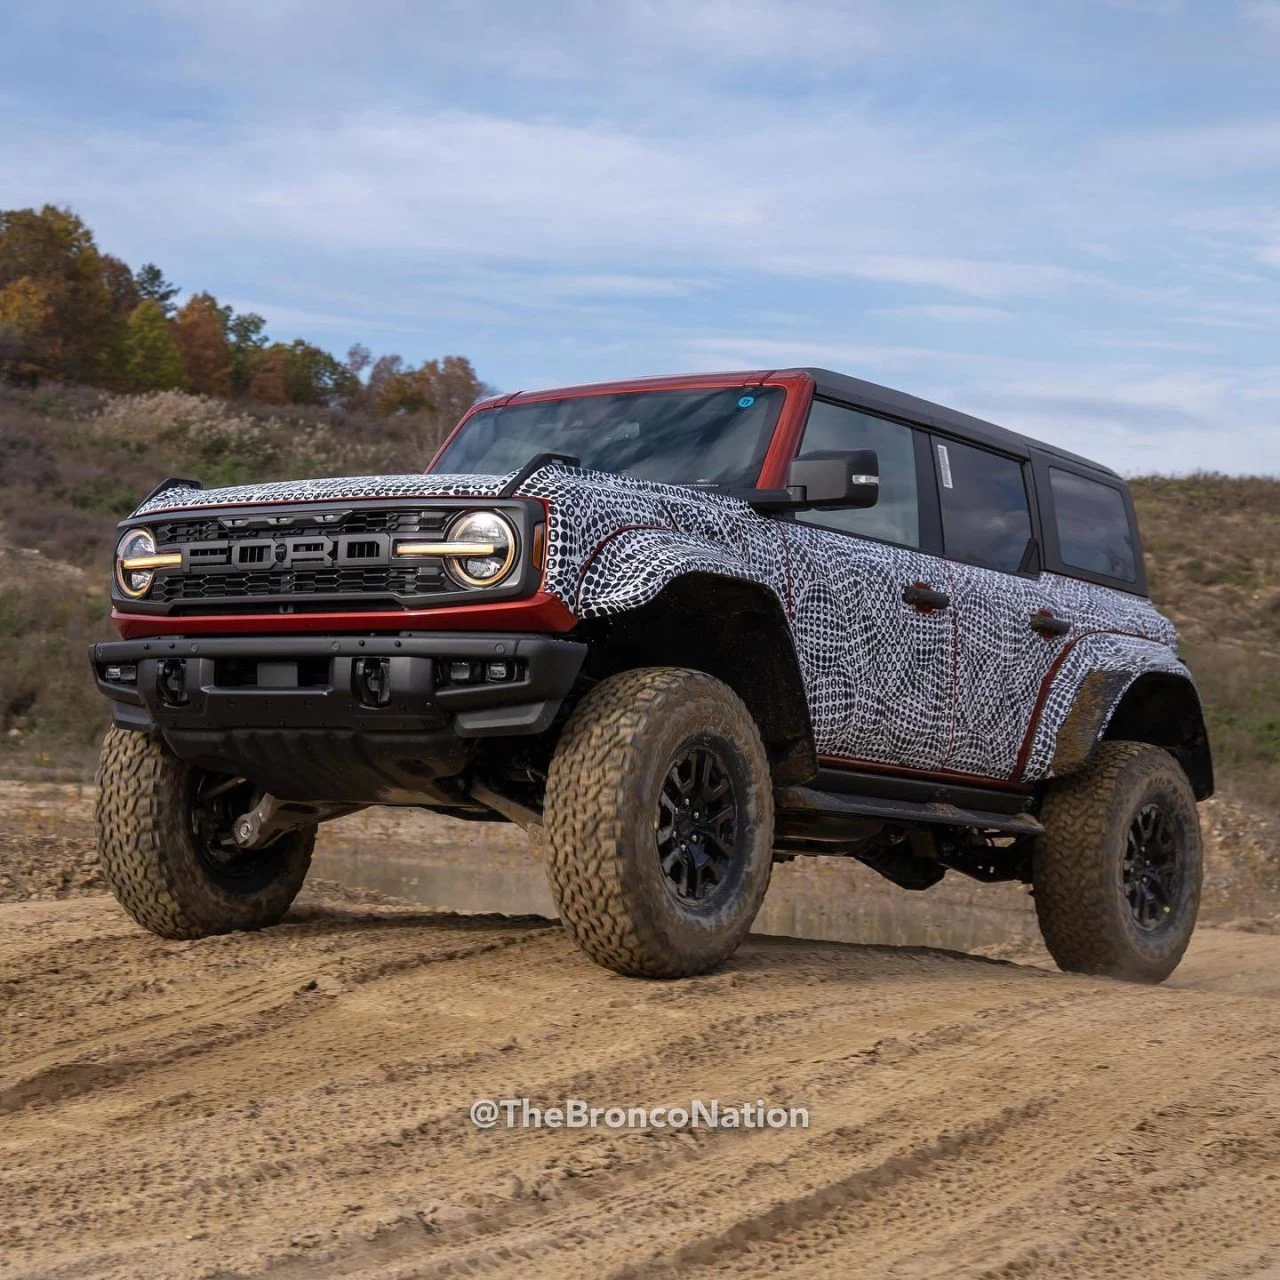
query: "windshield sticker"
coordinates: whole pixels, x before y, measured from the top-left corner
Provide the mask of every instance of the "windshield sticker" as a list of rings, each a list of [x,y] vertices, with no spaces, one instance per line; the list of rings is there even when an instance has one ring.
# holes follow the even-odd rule
[[[750,395],[745,395],[738,399],[738,407],[742,409],[750,408],[755,402],[755,397]]]
[[[940,476],[943,487],[947,489],[954,489],[948,447],[943,444],[938,444],[937,448]]]

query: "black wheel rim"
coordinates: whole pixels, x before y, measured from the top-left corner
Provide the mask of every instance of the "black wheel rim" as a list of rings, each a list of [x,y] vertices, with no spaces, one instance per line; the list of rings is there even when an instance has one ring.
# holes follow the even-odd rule
[[[738,827],[738,807],[732,775],[718,752],[707,744],[688,745],[675,758],[662,783],[655,822],[658,856],[668,890],[685,907],[700,908],[711,906],[730,892]]]
[[[1172,819],[1160,805],[1150,804],[1141,809],[1133,820],[1128,833],[1123,870],[1124,891],[1132,918],[1139,928],[1147,932],[1159,929],[1174,918],[1182,879],[1182,871],[1179,840]]]

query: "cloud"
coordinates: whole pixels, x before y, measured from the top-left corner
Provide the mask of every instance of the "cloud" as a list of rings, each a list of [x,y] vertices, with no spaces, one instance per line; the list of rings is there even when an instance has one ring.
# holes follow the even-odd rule
[[[1245,18],[1269,33],[1280,35],[1280,0],[1251,0],[1243,6],[1242,12]]]
[[[358,338],[413,358],[463,350],[489,380],[509,388],[694,366],[822,362],[1065,436],[1080,433],[1128,459],[1143,440],[1172,466],[1203,456],[1206,438],[1230,424],[1251,442],[1240,465],[1276,464],[1256,438],[1277,416],[1255,375],[1274,366],[1280,236],[1273,42],[1264,36],[1280,0],[1233,7],[1239,23],[1173,0],[1030,6],[1011,0],[813,0],[568,0],[549,8],[502,0],[383,0],[361,9],[337,0],[101,0],[49,0],[17,11],[0,44],[0,163],[7,205],[67,201],[87,218],[105,248],[264,314],[281,337],[300,332],[339,350]]]
[[[873,381],[892,381],[917,394],[1081,454],[1128,475],[1206,470],[1280,474],[1280,372],[1209,367],[1179,372],[1135,361],[1098,363],[1066,370],[1049,362],[949,348],[810,342],[754,336],[719,336],[690,342],[691,361],[701,370],[821,364]]]
[[[1280,375],[1212,367],[1179,373],[1156,368],[1122,364],[1074,370],[1065,378],[1060,370],[1027,371],[1023,376],[980,393],[989,417],[1099,460],[1124,474],[1183,473],[1200,470],[1280,474],[1280,433],[1275,428]]]
[[[914,317],[951,323],[980,323],[1011,318],[1014,313],[1004,308],[991,306],[947,303],[919,304],[874,309],[872,314],[895,317]]]
[[[1163,17],[1172,17],[1181,13],[1184,8],[1184,0],[1105,0],[1106,4],[1113,8],[1124,9],[1147,13],[1153,13]]]
[[[1191,174],[1199,177],[1274,170],[1280,162],[1280,115],[1206,126],[1173,129],[1123,136],[1102,145],[1101,154],[1107,162],[1140,173],[1167,173],[1184,178]]]

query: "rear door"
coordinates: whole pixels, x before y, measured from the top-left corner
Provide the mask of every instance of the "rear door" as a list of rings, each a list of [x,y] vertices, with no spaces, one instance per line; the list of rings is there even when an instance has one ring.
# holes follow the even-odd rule
[[[956,635],[955,708],[951,737],[941,767],[953,771],[1003,779],[1012,776],[1041,687],[1065,641],[1045,619],[1052,605],[1042,581],[1029,462],[969,443],[934,436],[932,445],[944,551],[947,559]]]
[[[791,570],[791,611],[797,649],[806,680],[818,752],[830,760],[865,761],[924,770],[938,769],[952,736],[953,635],[946,603],[946,565],[923,548],[938,545],[928,436],[922,430],[838,404],[815,399],[797,455],[824,450],[875,449],[879,459],[881,500],[871,509],[804,512],[779,525],[787,541]],[[913,604],[903,594],[924,592]]]

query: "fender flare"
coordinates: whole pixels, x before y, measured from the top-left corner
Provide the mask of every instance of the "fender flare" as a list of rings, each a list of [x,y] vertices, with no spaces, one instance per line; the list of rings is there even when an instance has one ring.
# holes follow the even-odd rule
[[[1081,681],[1072,704],[1057,733],[1050,770],[1052,777],[1072,773],[1088,762],[1104,740],[1113,739],[1148,742],[1166,749],[1179,761],[1199,801],[1213,794],[1214,782],[1212,760],[1199,692],[1185,666],[1181,672],[1164,669],[1120,671],[1094,667]]]
[[[810,709],[793,630],[778,591],[722,544],[665,529],[620,530],[583,569],[576,613],[608,628],[604,635],[616,634],[632,665],[638,654],[656,665],[693,666],[724,681],[738,694],[759,726],[779,785],[807,781],[817,772],[817,756]],[[598,566],[602,593],[591,594],[592,566]]]
[[[749,582],[771,594],[786,617],[785,607],[774,588],[742,558],[718,540],[657,525],[632,525],[619,527],[600,541],[582,563],[570,607],[579,618],[602,617],[638,609],[655,600],[675,579],[699,573]]]

